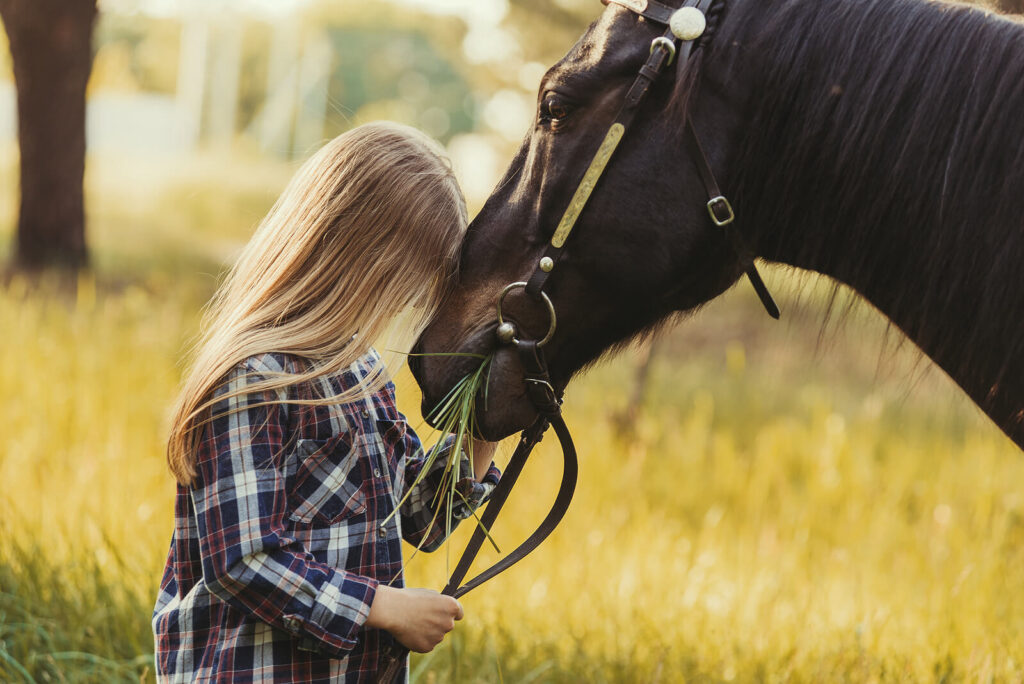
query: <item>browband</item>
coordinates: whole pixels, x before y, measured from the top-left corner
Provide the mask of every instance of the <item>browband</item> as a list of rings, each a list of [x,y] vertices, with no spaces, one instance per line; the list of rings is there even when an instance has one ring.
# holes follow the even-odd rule
[[[624,7],[635,13],[648,19],[667,26],[670,22],[671,16],[676,12],[678,8],[670,7],[656,0],[601,0],[604,5],[612,4],[613,3]]]

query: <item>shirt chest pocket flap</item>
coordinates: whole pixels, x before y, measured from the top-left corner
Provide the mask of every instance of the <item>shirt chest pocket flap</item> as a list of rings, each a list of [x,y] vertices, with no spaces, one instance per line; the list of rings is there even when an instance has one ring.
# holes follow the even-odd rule
[[[347,517],[363,513],[367,507],[362,485],[365,478],[357,449],[353,448],[350,433],[344,432],[324,441],[311,439],[298,440],[294,457],[298,460],[292,487],[289,493],[289,503],[292,510],[291,519],[303,523],[333,524]]]

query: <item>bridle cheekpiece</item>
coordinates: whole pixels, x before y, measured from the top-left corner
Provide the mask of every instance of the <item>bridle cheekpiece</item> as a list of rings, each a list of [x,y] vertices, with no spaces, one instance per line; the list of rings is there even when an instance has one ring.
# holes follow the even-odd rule
[[[697,40],[704,35],[707,27],[706,16],[714,0],[686,0],[682,7],[674,8],[654,0],[602,0],[603,5],[617,4],[652,22],[666,27],[664,34],[653,39],[648,59],[641,68],[620,110],[601,143],[552,236],[549,244],[529,280],[508,284],[501,292],[497,300],[498,338],[502,344],[515,346],[524,360],[528,393],[533,404],[550,411],[558,400],[547,375],[541,348],[551,340],[556,328],[555,308],[543,288],[559,262],[567,241],[593,192],[649,90],[665,68],[677,60],[686,61],[692,55]],[[739,255],[744,271],[769,315],[779,319],[779,309],[767,289],[754,263],[754,255],[734,225],[736,214],[730,202],[721,190],[689,115],[685,125],[694,163],[709,198],[705,206],[712,223],[724,231],[735,252]],[[502,306],[509,293],[522,288],[529,297],[544,304],[551,324],[544,337],[538,342],[523,341],[518,335],[514,324],[502,318]]]

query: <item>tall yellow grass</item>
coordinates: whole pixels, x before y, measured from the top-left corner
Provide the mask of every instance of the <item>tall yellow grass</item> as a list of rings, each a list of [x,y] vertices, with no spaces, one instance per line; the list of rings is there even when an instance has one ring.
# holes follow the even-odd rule
[[[634,373],[630,355],[599,368],[570,387],[566,418],[577,439],[582,469],[577,498],[563,525],[534,556],[464,599],[467,618],[437,651],[413,660],[415,679],[428,682],[925,681],[1021,681],[1024,673],[1024,458],[941,377],[905,349],[884,353],[880,372],[877,345],[865,352],[863,340],[880,338],[878,318],[857,314],[816,349],[817,294],[811,286],[797,324],[767,333],[743,290],[667,337],[654,361],[647,401],[630,434],[619,434],[614,413],[624,405]],[[173,486],[163,462],[164,416],[178,380],[180,351],[196,329],[198,309],[213,284],[208,271],[170,259],[144,276],[84,278],[73,295],[14,279],[0,290],[0,681],[128,681],[151,677],[149,614],[169,540]],[[493,534],[506,551],[532,529],[554,496],[561,458],[547,442],[533,457]],[[417,557],[409,569],[410,585],[444,585],[445,551]],[[418,417],[418,398],[410,378],[401,375],[398,392],[406,414]],[[470,531],[462,528],[450,546],[454,556]],[[486,548],[480,566],[495,557]]]

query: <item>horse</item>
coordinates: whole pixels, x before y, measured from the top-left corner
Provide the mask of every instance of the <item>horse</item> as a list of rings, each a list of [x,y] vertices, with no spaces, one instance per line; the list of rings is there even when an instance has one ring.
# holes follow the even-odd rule
[[[1024,441],[1024,24],[978,8],[924,0],[713,0],[689,60],[680,60],[656,80],[595,189],[544,288],[558,316],[557,330],[545,349],[552,383],[559,392],[585,366],[664,322],[693,311],[734,285],[750,263],[749,256],[823,274],[849,287],[882,313],[947,373],[1020,448]],[[502,180],[470,225],[464,242],[458,283],[417,342],[410,365],[422,390],[425,415],[478,360],[436,352],[493,354],[486,403],[478,399],[478,431],[493,440],[530,425],[538,413],[527,397],[520,358],[496,339],[496,298],[504,285],[529,278],[585,170],[663,28],[623,5],[647,6],[647,0],[605,1],[607,7],[565,56],[546,73],[539,88],[536,118]],[[745,256],[710,217],[696,153],[684,130],[687,117],[736,216],[732,226],[750,253]],[[519,290],[503,301],[503,313],[525,337],[542,338],[549,324],[545,308]]]

